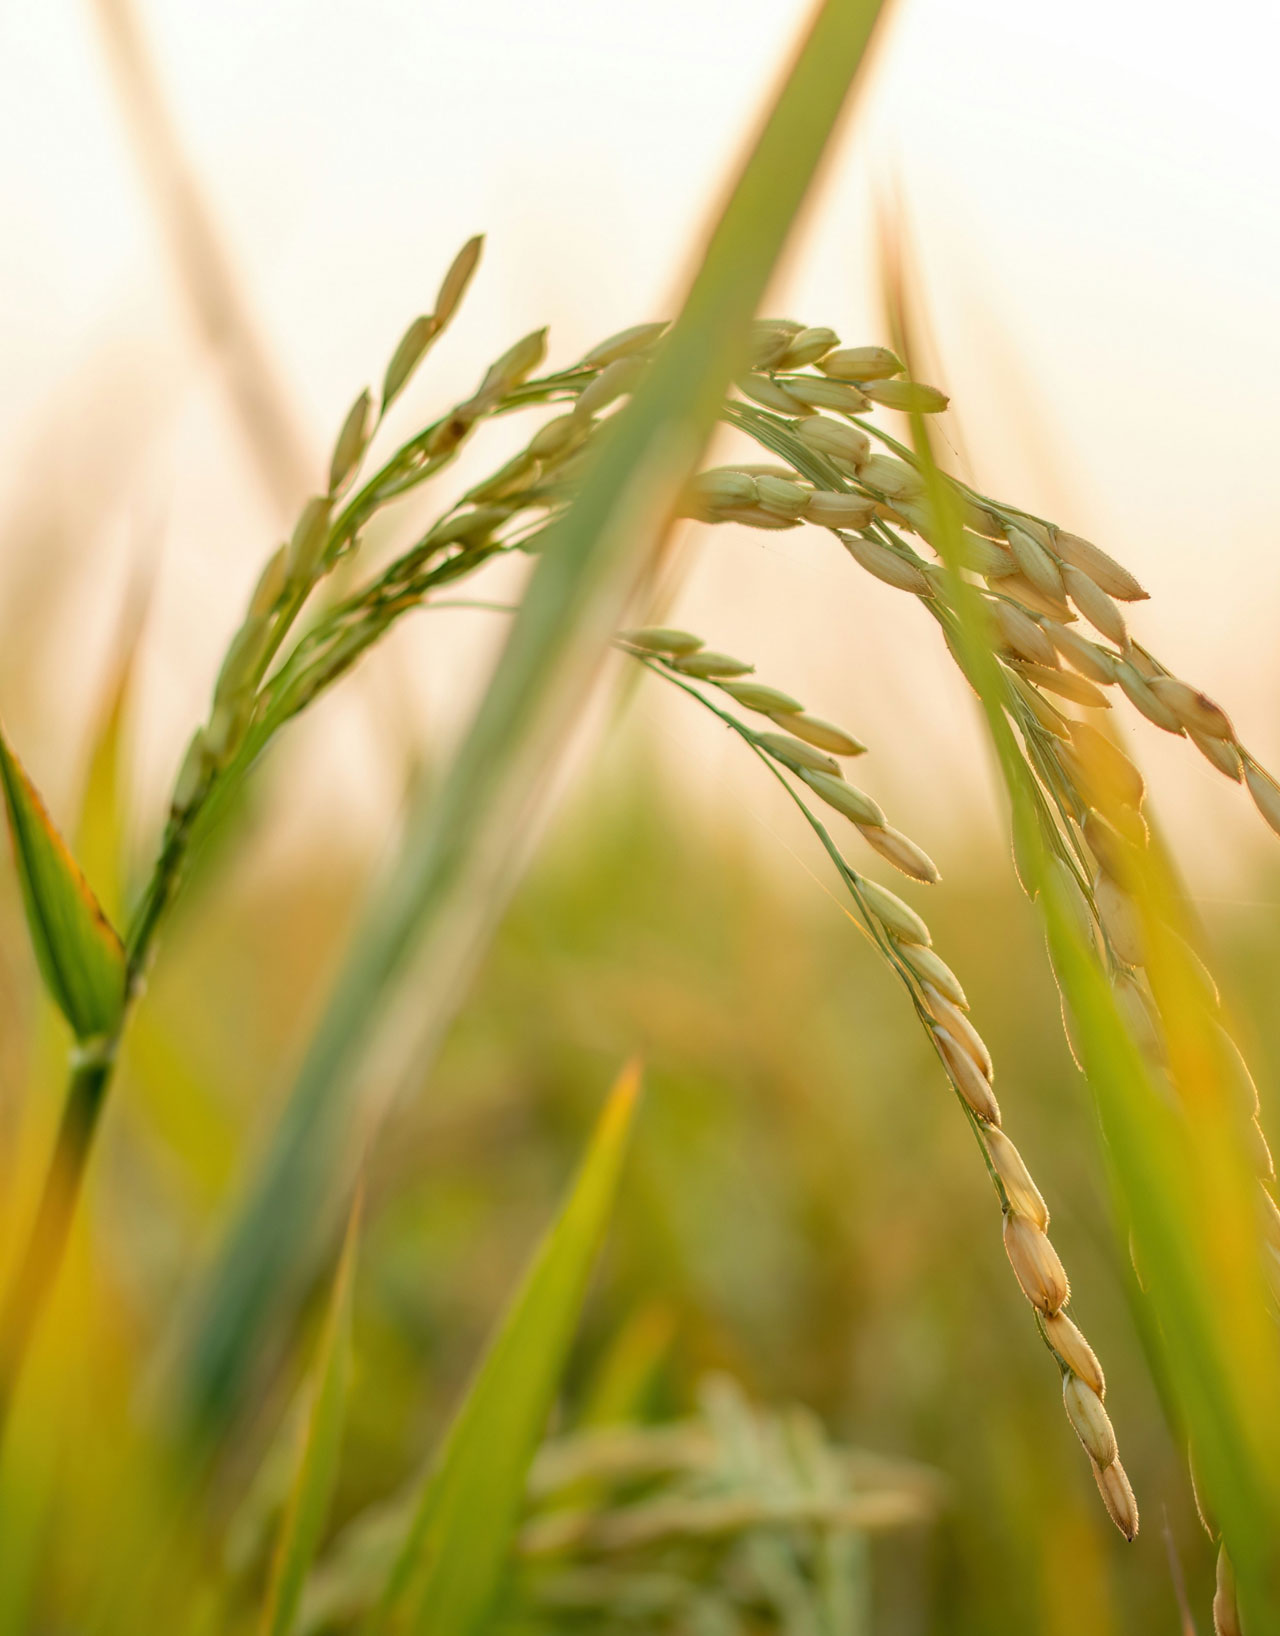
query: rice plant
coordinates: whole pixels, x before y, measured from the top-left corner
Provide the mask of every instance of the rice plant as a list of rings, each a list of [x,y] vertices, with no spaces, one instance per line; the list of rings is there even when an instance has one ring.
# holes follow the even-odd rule
[[[402,620],[431,609],[488,607],[511,626],[493,678],[445,779],[416,802],[395,867],[371,895],[282,1114],[147,1386],[147,1415],[175,1535],[150,1548],[140,1581],[109,1570],[90,1577],[93,1629],[127,1628],[138,1604],[191,1630],[430,1632],[569,1629],[870,1631],[866,1537],[932,1517],[940,1495],[930,1476],[847,1452],[802,1411],[754,1412],[732,1385],[710,1386],[695,1422],[563,1431],[539,1450],[620,1174],[640,1073],[624,1071],[562,1208],[503,1317],[446,1436],[418,1482],[330,1534],[352,1365],[353,1293],[359,1274],[359,1160],[390,1112],[361,1098],[360,1061],[413,963],[421,1062],[429,1067],[516,879],[513,837],[545,795],[563,740],[584,712],[607,652],[714,717],[783,789],[827,856],[850,921],[899,985],[991,1180],[1007,1257],[1107,1515],[1128,1542],[1139,1533],[1139,1506],[1106,1405],[1105,1371],[1078,1322],[1045,1199],[1003,1121],[993,1057],[921,912],[866,871],[884,861],[918,886],[940,886],[930,855],[846,775],[867,746],[701,634],[645,623],[672,522],[824,531],[842,562],[918,600],[924,641],[940,635],[983,713],[1008,796],[1017,878],[1040,909],[1072,1049],[1095,1096],[1115,1233],[1133,1270],[1128,1292],[1172,1431],[1195,1470],[1196,1502],[1217,1553],[1216,1630],[1270,1630],[1280,1609],[1280,1357],[1273,1318],[1280,1273],[1280,1213],[1255,1084],[1231,1033],[1139,770],[1104,725],[1121,700],[1247,790],[1264,821],[1280,834],[1280,788],[1238,738],[1227,711],[1136,639],[1143,586],[1099,546],[943,471],[928,430],[948,398],[913,375],[909,326],[898,301],[887,344],[846,344],[828,327],[752,316],[870,35],[877,8],[830,4],[820,10],[674,321],[648,320],[553,364],[546,330],[515,339],[465,397],[404,438],[393,411],[448,326],[461,323],[483,246],[471,239],[337,431],[324,484],[265,563],[174,778],[155,865],[118,931],[49,817],[14,748],[0,739],[0,769],[33,956],[75,1043],[55,1147],[0,1306],[0,1408],[11,1442],[21,1437],[28,1359],[62,1264],[122,1047],[190,874],[281,732],[323,699]],[[291,1325],[347,1221],[306,1403],[300,1402],[226,1525],[224,1442],[252,1411],[254,1371]],[[436,502],[436,483],[502,419],[528,419],[524,447],[460,493]],[[502,607],[466,593],[485,564],[513,554],[533,564],[519,603]],[[380,559],[370,544],[412,495],[435,513]],[[696,469],[717,425],[756,447],[726,465]]]

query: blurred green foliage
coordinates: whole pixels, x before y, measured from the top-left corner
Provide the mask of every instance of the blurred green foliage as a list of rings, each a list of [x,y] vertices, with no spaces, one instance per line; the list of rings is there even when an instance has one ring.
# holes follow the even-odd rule
[[[687,1415],[708,1370],[729,1372],[757,1402],[807,1404],[841,1441],[934,1466],[947,1487],[939,1518],[872,1546],[876,1633],[1175,1629],[1166,1529],[1201,1606],[1212,1566],[1132,1328],[1106,1213],[1092,1112],[1062,1038],[1057,999],[1033,917],[1000,850],[975,837],[971,859],[928,898],[937,945],[962,975],[997,1063],[1001,1100],[1054,1210],[1055,1237],[1074,1275],[1077,1311],[1107,1364],[1110,1406],[1145,1513],[1143,1534],[1127,1547],[1106,1521],[1059,1405],[1056,1377],[1003,1260],[997,1208],[970,1134],[896,984],[830,897],[789,857],[761,869],[743,829],[701,824],[631,742],[564,812],[506,922],[432,1079],[406,1098],[369,1160],[367,1225],[356,1292],[354,1386],[333,1528],[403,1487],[436,1444],[486,1334],[574,1164],[617,1062],[636,1049],[647,1059],[647,1088],[608,1254],[570,1370],[559,1423],[571,1427],[589,1407],[628,1322],[648,1311],[668,1333],[641,1392],[643,1413],[660,1420]],[[90,1203],[96,1248],[72,1274],[37,1359],[36,1401],[58,1402],[63,1445],[29,1450],[27,1495],[46,1491],[40,1580],[73,1597],[94,1571],[87,1543],[123,1520],[118,1487],[142,1458],[128,1408],[131,1375],[164,1335],[184,1280],[231,1196],[232,1176],[268,1131],[367,876],[361,858],[299,854],[267,873],[254,841],[210,852],[129,1043]],[[1265,1113],[1280,1037],[1265,991],[1278,954],[1267,879],[1249,907],[1209,906],[1224,985],[1251,1026]],[[311,1356],[326,1295],[322,1284],[289,1354],[263,1360],[253,1412],[223,1453],[214,1532],[233,1519]],[[7,973],[4,1125],[13,1134],[24,1084],[41,1080],[39,1000],[24,966],[20,907],[10,880],[0,886],[0,966]],[[82,1359],[55,1365],[69,1318],[86,1325],[85,1279],[98,1293]],[[66,1462],[88,1435],[102,1465],[96,1481]],[[51,1118],[48,1077],[34,1105]]]

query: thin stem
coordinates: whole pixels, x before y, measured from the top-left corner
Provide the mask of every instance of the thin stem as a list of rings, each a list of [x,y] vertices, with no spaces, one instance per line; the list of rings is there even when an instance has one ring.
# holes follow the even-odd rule
[[[0,1439],[37,1324],[57,1281],[101,1111],[111,1085],[119,1041],[141,989],[147,961],[166,913],[176,894],[198,820],[209,810],[213,795],[224,795],[235,777],[242,775],[276,729],[303,705],[283,710],[249,754],[223,773],[188,810],[168,825],[157,862],[129,930],[126,947],[126,987],[124,1008],[111,1040],[74,1062],[59,1129],[33,1226],[0,1312]],[[435,582],[429,577],[422,590],[388,615],[386,624],[419,602]],[[351,664],[386,626],[380,624],[348,659]],[[453,576],[435,570],[445,581],[473,565],[444,564],[441,569],[454,568]],[[489,553],[474,553],[476,566]],[[325,680],[337,680],[338,671]]]
[[[173,898],[187,853],[193,822],[203,803],[199,803],[184,814],[181,820],[171,823],[166,832],[158,859],[129,929],[126,946],[128,998],[132,999],[140,987],[150,949],[166,910]]]
[[[56,1280],[82,1185],[86,1165],[114,1062],[117,1035],[105,1047],[75,1061],[51,1160],[32,1226],[0,1314],[0,1435],[4,1429],[35,1329]]]

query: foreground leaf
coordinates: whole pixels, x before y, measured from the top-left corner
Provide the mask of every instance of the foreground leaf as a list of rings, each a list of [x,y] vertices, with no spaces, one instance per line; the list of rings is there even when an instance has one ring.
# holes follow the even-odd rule
[[[543,1433],[585,1294],[589,1275],[609,1219],[639,1082],[637,1066],[625,1069],[613,1090],[561,1214],[538,1251],[463,1402],[420,1499],[410,1530],[387,1586],[375,1627],[451,1636],[465,1636],[478,1629],[497,1594],[523,1502],[528,1469]]]
[[[51,822],[40,796],[0,733],[0,772],[27,922],[37,962],[51,996],[66,1017],[78,1040],[112,1033],[120,1017],[124,1001],[125,959],[120,939],[108,921],[73,856]]]
[[[352,1211],[335,1278],[327,1318],[315,1367],[314,1399],[302,1443],[300,1459],[283,1518],[260,1627],[262,1636],[285,1636],[293,1629],[303,1586],[321,1538],[335,1486],[351,1369],[351,1338],[354,1273],[360,1211],[359,1195]]]
[[[298,1285],[322,1218],[343,1185],[361,1059],[412,959],[420,973],[415,995],[420,1079],[453,1017],[528,850],[520,841],[548,797],[565,744],[591,696],[591,683],[650,570],[678,498],[715,427],[726,390],[747,356],[749,326],[849,90],[880,9],[879,0],[828,0],[820,6],[716,225],[677,322],[634,396],[612,424],[573,504],[551,530],[483,700],[445,777],[411,816],[400,855],[363,919],[265,1159],[194,1308],[181,1408],[191,1430],[211,1443],[234,1408],[263,1326],[280,1318],[285,1286]]]

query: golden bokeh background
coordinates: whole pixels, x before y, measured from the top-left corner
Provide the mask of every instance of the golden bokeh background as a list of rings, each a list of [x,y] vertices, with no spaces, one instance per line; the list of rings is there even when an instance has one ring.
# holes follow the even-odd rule
[[[626,686],[605,710],[441,1064],[374,1155],[345,1518],[404,1477],[441,1423],[621,1057],[640,1049],[651,1081],[621,1215],[570,1384],[579,1388],[637,1310],[671,1323],[652,1406],[673,1413],[708,1368],[729,1368],[761,1400],[806,1400],[848,1440],[936,1468],[948,1494],[938,1521],[876,1550],[876,1633],[1175,1631],[1174,1552],[1202,1606],[1211,1563],[1128,1316],[1087,1093],[1072,1068],[1038,931],[1009,869],[1004,816],[972,703],[915,603],[836,560],[825,534],[690,530],[669,614],[868,740],[864,784],[943,866],[929,920],[995,1053],[1006,1112],[1051,1204],[1148,1522],[1132,1549],[1109,1532],[1003,1256],[987,1178],[906,1005],[847,922],[785,803],[725,734],[652,686]],[[167,784],[259,566],[323,471],[333,433],[465,238],[486,232],[485,263],[462,314],[397,411],[405,428],[454,399],[513,338],[545,322],[561,362],[617,328],[666,312],[706,215],[807,10],[793,0],[429,4],[55,0],[1,18],[0,275],[0,711],[58,819],[72,828],[89,743],[133,588],[148,587],[130,722],[128,844],[139,862],[154,844]],[[1259,3],[1029,7],[1007,0],[901,0],[789,251],[771,306],[857,342],[881,339],[880,232],[891,221],[907,248],[955,459],[995,493],[1092,537],[1134,569],[1153,595],[1133,613],[1139,636],[1225,703],[1260,760],[1280,763],[1277,493],[1280,104],[1271,87],[1280,15]],[[132,1386],[247,1160],[261,1145],[411,778],[438,766],[487,672],[499,635],[493,616],[460,612],[413,619],[264,766],[234,847],[210,849],[138,1021],[95,1182],[79,1277],[100,1293],[93,1343],[118,1362],[111,1452],[124,1472]],[[1275,842],[1239,789],[1129,715],[1122,726],[1189,877],[1267,1113],[1277,1109],[1280,881]],[[0,1111],[11,1182],[48,1135],[59,1042],[29,970],[16,886],[0,881]],[[159,193],[179,156],[197,183],[272,385],[276,455],[250,445],[231,385],[244,360],[203,329]],[[119,41],[133,18],[179,145],[141,160]],[[71,1554],[110,1508],[89,1484],[64,1513]],[[83,1382],[68,1388],[69,1438],[92,1432],[98,1407]],[[478,594],[509,595],[524,570],[501,562]],[[64,1310],[46,1341],[46,1363],[76,1320]]]

